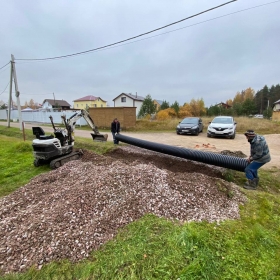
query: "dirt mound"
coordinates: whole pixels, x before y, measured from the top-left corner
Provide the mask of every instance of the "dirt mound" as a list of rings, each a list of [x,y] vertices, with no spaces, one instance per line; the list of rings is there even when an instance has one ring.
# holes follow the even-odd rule
[[[246,156],[242,151],[236,151],[224,150],[220,152],[221,154],[230,156],[243,158],[247,158],[247,154]]]
[[[118,229],[148,213],[180,222],[205,220],[211,222],[239,218],[239,204],[246,200],[237,186],[224,181],[219,178],[220,171],[209,166],[160,154],[142,149],[128,146],[120,148],[108,155],[102,156],[86,151],[82,160],[72,161],[57,169],[33,178],[28,184],[0,200],[0,267],[3,272],[22,271],[34,265],[38,268],[52,260],[69,259],[74,262],[87,257],[91,251],[96,249],[116,235]]]

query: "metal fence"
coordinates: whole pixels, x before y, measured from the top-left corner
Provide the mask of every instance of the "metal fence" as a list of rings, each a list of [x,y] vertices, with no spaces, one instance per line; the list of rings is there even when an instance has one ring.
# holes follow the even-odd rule
[[[56,124],[63,124],[63,121],[61,117],[63,115],[65,115],[67,119],[71,117],[76,112],[74,111],[51,112],[41,111],[32,111],[28,112],[21,112],[22,117],[22,121],[28,123],[38,123],[51,124],[51,122],[49,116],[51,115],[53,118],[53,122]],[[18,110],[11,110],[11,115],[10,120],[14,122],[15,122],[19,121]],[[8,118],[8,111],[5,109],[1,109],[0,112],[0,120],[7,120]],[[79,126],[87,125],[87,121],[83,118],[81,118],[77,121],[76,125],[81,125]],[[76,111],[79,112],[81,111]]]

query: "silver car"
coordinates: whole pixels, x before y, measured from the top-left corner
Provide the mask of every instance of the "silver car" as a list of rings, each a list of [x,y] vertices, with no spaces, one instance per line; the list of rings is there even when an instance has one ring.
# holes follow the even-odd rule
[[[215,117],[209,124],[207,131],[207,137],[225,137],[233,139],[235,138],[236,130],[236,124],[237,124],[231,116],[217,116],[219,117]]]

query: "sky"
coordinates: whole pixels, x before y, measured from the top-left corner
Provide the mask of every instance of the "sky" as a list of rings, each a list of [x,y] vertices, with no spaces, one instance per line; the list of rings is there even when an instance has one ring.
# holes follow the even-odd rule
[[[27,1],[11,0],[0,0],[0,101],[8,102],[9,95],[10,65],[2,67],[11,60],[11,55],[15,56],[15,65],[21,104],[23,105],[32,99],[41,105],[44,99],[66,100],[72,107],[74,100],[89,95],[100,97],[107,102],[109,106],[114,106],[113,99],[122,93],[130,93],[145,97],[149,95],[154,99],[167,101],[171,105],[176,101],[181,105],[192,100],[203,99],[206,107],[232,99],[237,93],[250,87],[257,91],[266,85],[270,87],[280,83],[280,0],[238,0],[218,8],[126,42],[79,55],[74,55],[60,59],[38,60],[21,60],[25,59],[43,59],[70,55],[102,47],[143,34],[187,18],[230,1],[224,0],[159,0],[147,1],[133,0],[111,1],[81,0],[77,1],[61,0],[31,0]],[[13,100],[16,100],[13,84]]]

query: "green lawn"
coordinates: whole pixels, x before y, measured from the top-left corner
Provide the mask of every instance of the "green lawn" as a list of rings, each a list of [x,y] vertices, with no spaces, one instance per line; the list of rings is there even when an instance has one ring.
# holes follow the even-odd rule
[[[219,223],[193,222],[181,225],[152,215],[147,215],[123,228],[115,238],[103,246],[100,250],[93,252],[89,258],[73,265],[67,260],[46,265],[40,270],[31,269],[23,274],[0,275],[0,279],[122,279],[241,279],[280,279],[280,171],[276,169],[260,171],[261,183],[259,191],[245,191],[248,197],[248,203],[241,207],[241,219]],[[1,152],[0,171],[0,196],[7,195],[26,183],[33,177],[40,173],[50,171],[47,166],[37,168],[33,167],[33,158],[31,145],[32,133],[27,131],[27,139],[24,143],[19,132],[0,127]],[[98,152],[102,153],[113,148],[112,143],[94,144],[88,140],[77,138],[77,145],[86,145],[90,148],[95,145]],[[227,179],[240,184],[244,181],[244,173],[229,171],[224,175]]]

